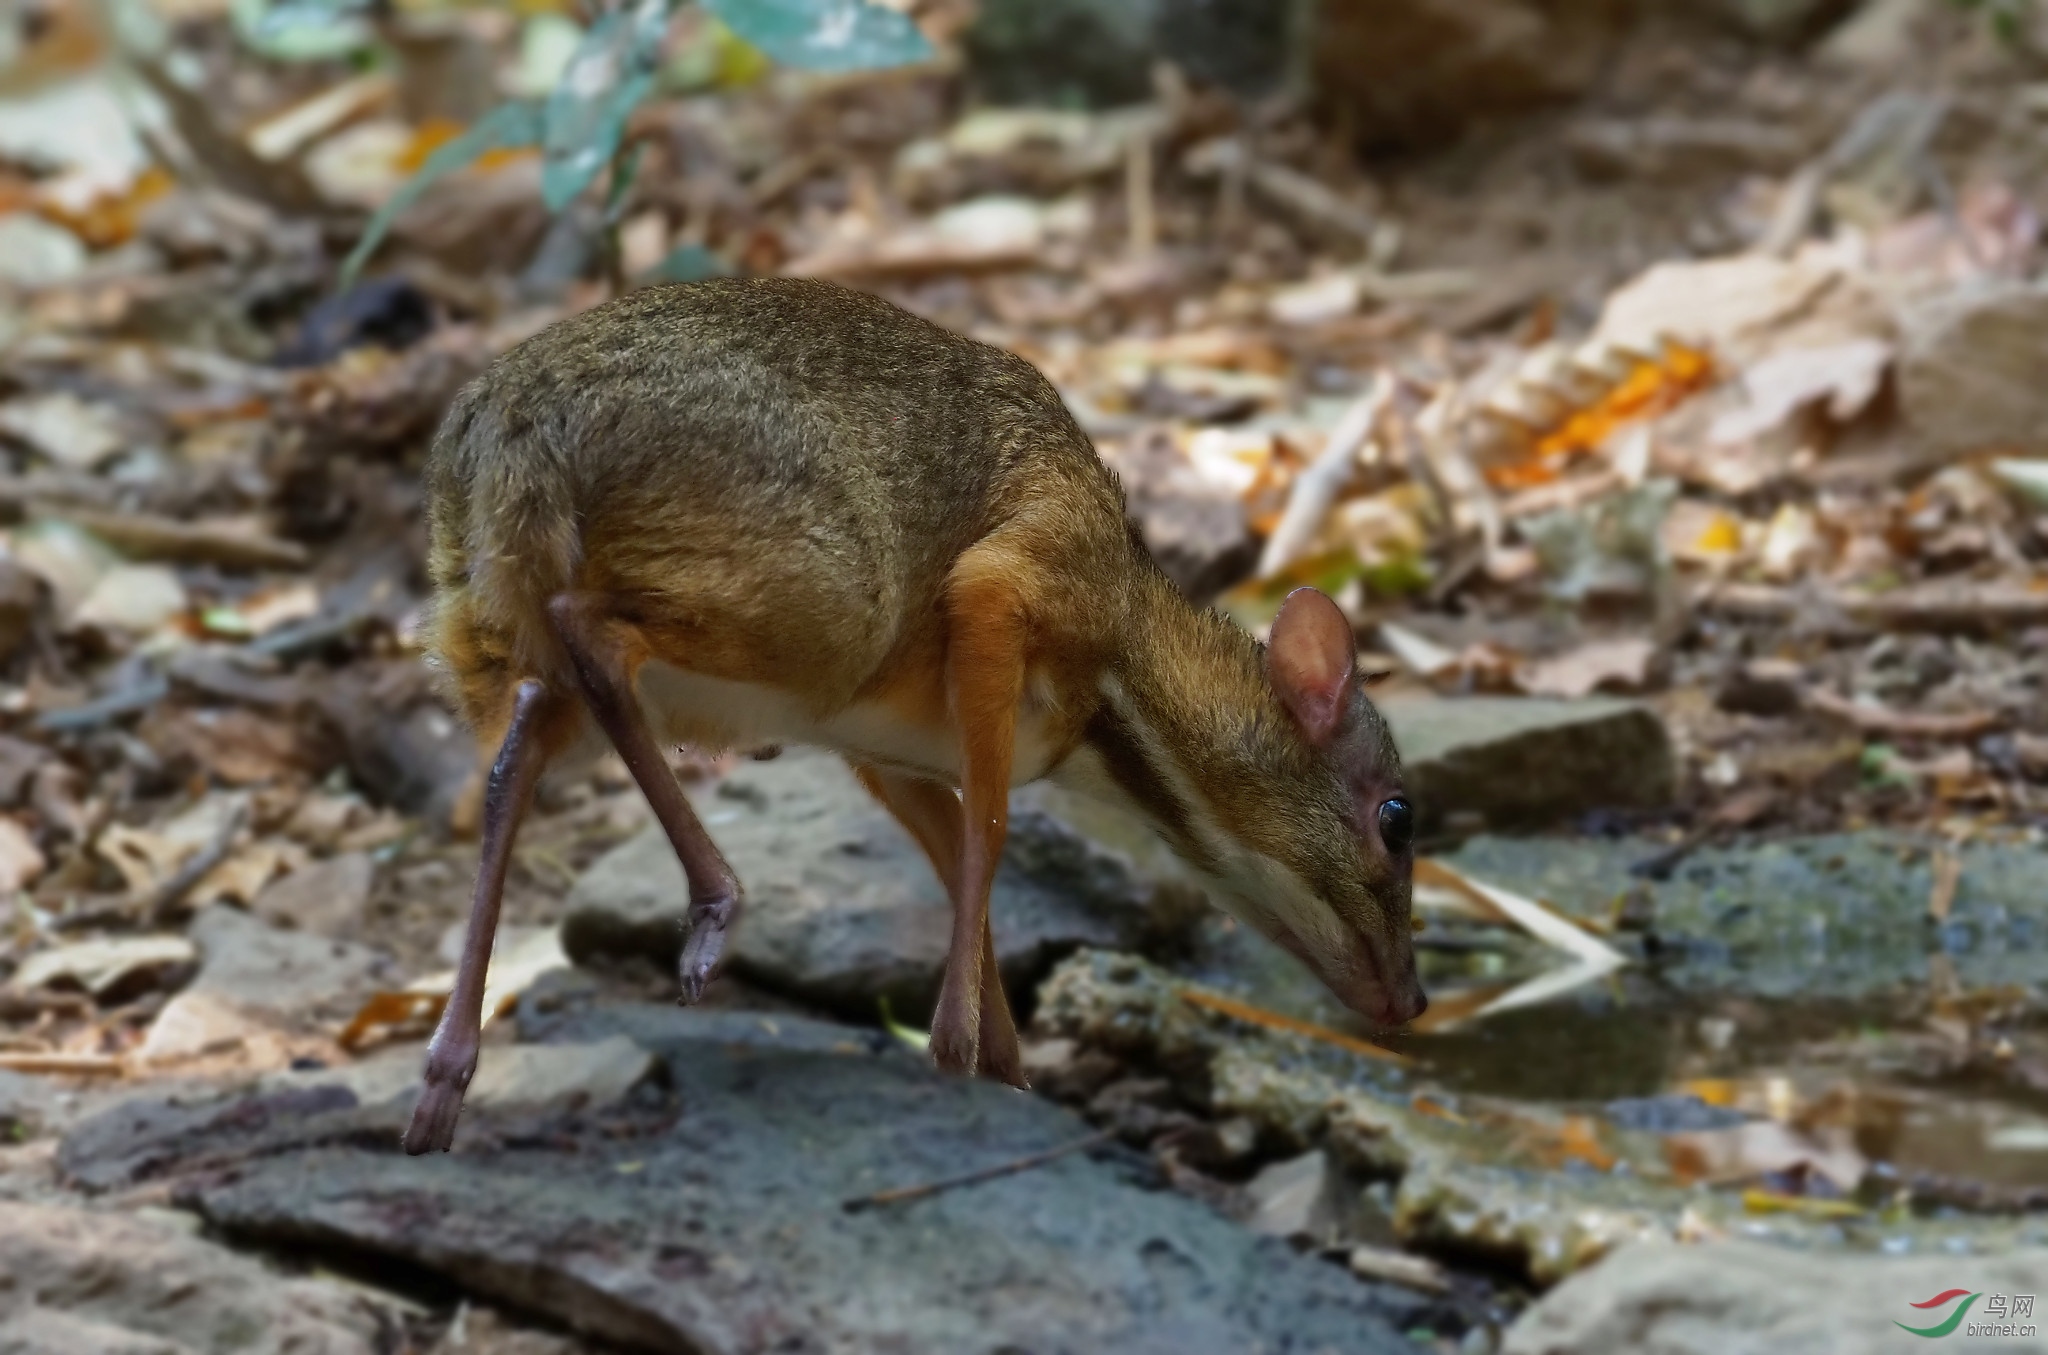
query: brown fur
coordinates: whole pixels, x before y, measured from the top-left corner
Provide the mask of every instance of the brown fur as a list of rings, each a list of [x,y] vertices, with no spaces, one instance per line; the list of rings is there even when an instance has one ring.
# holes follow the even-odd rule
[[[1371,704],[1356,695],[1334,745],[1311,746],[1275,694],[1261,648],[1233,624],[1188,606],[1127,527],[1121,489],[1045,379],[1024,360],[925,323],[878,299],[817,281],[718,281],[640,291],[558,324],[516,348],[457,396],[434,447],[426,475],[435,601],[427,641],[454,701],[491,748],[509,717],[511,688],[523,677],[575,691],[567,657],[547,617],[550,599],[569,592],[608,600],[630,676],[645,660],[789,694],[815,719],[874,706],[963,750],[962,769],[897,765],[896,773],[965,785],[960,898],[983,900],[1001,845],[1018,695],[1036,703],[1061,759],[1097,742],[1120,747],[1114,779],[1155,820],[1185,818],[1182,847],[1197,857],[1212,831],[1292,872],[1329,910],[1280,935],[1328,978],[1364,961],[1321,952],[1363,945],[1384,986],[1414,988],[1405,862],[1374,858],[1356,827],[1361,795],[1399,786],[1399,762]],[[964,909],[942,1004],[968,1013],[978,1002],[984,920]],[[729,735],[713,718],[680,713],[659,732],[711,743]],[[1115,729],[1101,692],[1112,678],[1133,706]],[[550,729],[551,756],[590,733]]]

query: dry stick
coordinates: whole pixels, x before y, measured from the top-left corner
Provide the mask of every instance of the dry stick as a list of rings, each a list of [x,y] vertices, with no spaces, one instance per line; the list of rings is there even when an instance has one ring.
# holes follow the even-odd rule
[[[1153,178],[1152,138],[1142,133],[1131,137],[1126,149],[1126,192],[1128,227],[1128,249],[1133,258],[1149,258],[1156,250],[1158,237]]]
[[[1814,689],[1803,693],[1804,704],[1811,710],[1843,720],[1865,733],[1880,736],[1937,740],[1973,740],[2007,724],[2004,712],[1983,710],[1949,713],[1903,711],[1882,707],[1866,706],[1843,698],[1825,689]]]
[[[1396,384],[1384,372],[1376,375],[1369,390],[1346,411],[1315,461],[1295,481],[1282,517],[1266,544],[1256,575],[1262,580],[1274,577],[1305,554],[1338,498],[1352,479],[1359,451],[1371,437],[1391,399]]]
[[[1051,1149],[1022,1157],[991,1167],[923,1184],[887,1190],[842,1201],[844,1212],[856,1213],[881,1206],[924,1198],[957,1188],[980,1183],[1035,1168],[1070,1154],[1103,1144],[1114,1137],[1114,1132],[1105,1130]]]
[[[0,1070],[29,1074],[98,1076],[121,1075],[125,1070],[125,1062],[119,1056],[36,1052],[0,1052]]]

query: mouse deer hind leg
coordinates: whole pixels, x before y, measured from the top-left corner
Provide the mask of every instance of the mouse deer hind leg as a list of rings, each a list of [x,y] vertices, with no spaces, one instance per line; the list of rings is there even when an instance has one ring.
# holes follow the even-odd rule
[[[402,1141],[409,1155],[449,1149],[464,1096],[478,1061],[485,985],[513,843],[550,753],[551,724],[566,710],[563,700],[537,680],[521,681],[514,690],[511,718],[485,784],[480,864],[456,981],[428,1049],[423,1091]]]
[[[742,896],[739,882],[690,806],[645,719],[635,689],[636,645],[630,624],[614,615],[603,595],[565,591],[550,600],[549,614],[574,668],[583,699],[641,789],[683,867],[690,894],[679,973],[684,1005],[697,1003],[722,963],[726,939],[738,916]]]
[[[957,900],[963,825],[960,799],[951,788],[935,781],[856,763],[854,770],[861,783],[885,806],[925,852],[949,898]],[[996,963],[991,924],[983,915],[977,1073],[1022,1089],[1027,1088],[1015,1024]]]

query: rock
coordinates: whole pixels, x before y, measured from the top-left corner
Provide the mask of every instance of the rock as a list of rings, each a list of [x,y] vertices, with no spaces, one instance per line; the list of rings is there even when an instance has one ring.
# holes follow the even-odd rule
[[[142,989],[191,964],[198,955],[192,943],[182,936],[150,936],[101,938],[59,946],[30,956],[16,971],[11,983],[23,989],[59,984],[73,985],[97,996],[114,996]]]
[[[196,1237],[182,1215],[99,1213],[52,1205],[0,1202],[0,1350],[35,1355],[226,1355],[371,1355],[384,1347],[379,1314],[362,1298],[334,1284],[273,1274],[258,1262]]]
[[[1736,1351],[1799,1351],[1806,1355],[1860,1355],[1900,1350],[1904,1338],[1893,1323],[1921,1329],[1939,1326],[1964,1303],[1972,1305],[1964,1320],[1972,1326],[1989,1320],[1985,1295],[2039,1295],[2048,1288],[2048,1251],[2034,1250],[2010,1254],[1900,1258],[1866,1255],[1811,1255],[1746,1241],[1693,1246],[1647,1245],[1626,1248],[1542,1297],[1507,1333],[1504,1355],[1580,1355],[1625,1350],[1671,1355],[1721,1355]],[[1967,1338],[1956,1350],[2020,1349],[2008,1335],[1957,1332]],[[1961,1282],[1979,1296],[1923,1310],[1910,1305],[1954,1289]]]
[[[1303,1152],[1320,1148],[1344,1179],[1394,1182],[1390,1208],[1359,1199],[1349,1211],[1333,1202],[1339,1233],[1363,1231],[1367,1217],[1389,1217],[1397,1240],[1430,1252],[1475,1254],[1517,1268],[1539,1285],[1550,1285],[1628,1243],[1719,1231],[1800,1247],[1839,1247],[1849,1240],[1833,1222],[1792,1213],[1751,1214],[1737,1189],[1706,1190],[1675,1178],[1661,1136],[1594,1121],[1551,1105],[1458,1095],[1414,1084],[1411,1074],[1353,1055],[1310,1037],[1236,1022],[1182,1000],[1177,978],[1137,958],[1087,951],[1064,962],[1042,986],[1030,1033],[1034,1040],[1067,1039],[1084,1049],[1105,1051],[1133,1070],[1157,1069],[1170,1075],[1173,1094],[1219,1119],[1245,1118],[1256,1126],[1260,1142]],[[2028,1217],[1994,1225],[1982,1216],[1888,1222],[1884,1244],[1937,1255],[2048,1245],[2048,1223]]]
[[[375,864],[366,852],[348,852],[308,866],[272,882],[253,900],[252,912],[273,926],[339,939],[359,934],[375,875]]]
[[[1663,880],[1644,881],[1630,868],[1661,853],[1663,844],[1634,840],[1475,837],[1444,857],[1444,864],[1472,877],[1533,897],[1583,918],[1606,917],[1614,899],[1632,887],[1651,889],[1658,981],[1674,991],[1813,1000],[1868,1001],[1921,988],[1934,961],[1952,968],[1958,982],[1972,989],[2048,986],[2048,898],[2039,887],[2048,853],[2027,843],[1970,842],[1956,848],[1963,870],[1948,916],[1936,927],[1926,917],[1935,878],[1930,849],[1943,845],[1937,839],[1904,837],[1894,831],[1822,835],[1699,848]]]
[[[1624,0],[1324,0],[1308,55],[1320,100],[1342,111],[1362,141],[1379,146],[1410,146],[1450,140],[1476,120],[1513,113],[1578,95],[1588,89],[1613,47],[1631,7]]]
[[[2037,452],[2048,449],[2048,388],[2040,379],[2043,353],[2048,353],[2048,286],[1999,280],[1965,286],[1906,308],[1901,317],[1903,336],[1896,377],[1901,412],[1912,427],[1939,451],[1954,454],[1990,449]]]
[[[835,756],[795,749],[773,762],[744,764],[697,799],[700,816],[746,887],[746,909],[729,953],[734,973],[754,984],[866,1017],[885,996],[900,1015],[923,1014],[935,998],[950,933],[951,906],[920,849]],[[1023,799],[1012,830],[1016,840],[998,873],[991,905],[999,964],[1013,991],[1020,991],[1062,955],[1083,944],[1136,944],[1186,907],[1188,888],[1150,873],[1159,856],[1142,843],[1095,850],[1081,828],[1083,807],[1049,792]],[[660,829],[652,827],[599,860],[570,891],[562,940],[572,959],[603,953],[642,954],[668,965],[679,955],[686,893],[682,871]]]
[[[975,86],[988,102],[1044,106],[1106,106],[1141,101],[1152,93],[1151,72],[1156,60],[1169,60],[1192,77],[1253,96],[1271,92],[1288,76],[1293,22],[1290,7],[1253,0],[986,0],[966,41]]]
[[[157,1178],[174,1164],[213,1161],[216,1154],[259,1154],[302,1142],[347,1141],[396,1146],[422,1086],[423,1048],[401,1044],[337,1066],[273,1071],[246,1088],[224,1094],[140,1095],[99,1102],[62,1118],[70,1130],[59,1149],[58,1162],[70,1184],[92,1191],[122,1188]],[[530,1130],[536,1121],[564,1123],[610,1110],[646,1081],[665,1079],[667,1069],[629,1036],[607,1026],[580,1040],[566,1035],[545,1046],[486,1043],[465,1101],[464,1136],[486,1136],[499,1121]]]
[[[460,1152],[411,1160],[339,1137],[333,1112],[260,1099],[155,1153],[155,1172],[179,1175],[178,1153],[235,1160],[235,1177],[192,1177],[186,1196],[214,1226],[248,1239],[338,1245],[441,1273],[485,1301],[506,1302],[631,1349],[724,1355],[784,1348],[830,1355],[886,1349],[908,1355],[969,1350],[1113,1350],[1141,1355],[1202,1355],[1251,1349],[1406,1353],[1416,1349],[1400,1334],[1431,1310],[1422,1299],[1254,1237],[1193,1201],[1153,1188],[1126,1163],[1071,1152],[1039,1167],[915,1201],[846,1213],[839,1202],[992,1165],[1085,1137],[1088,1125],[1052,1104],[983,1082],[942,1076],[900,1046],[873,1051],[862,1032],[781,1016],[757,1044],[703,1038],[709,1013],[646,1005],[577,1012],[582,1035],[602,1032],[612,1014],[661,1055],[675,1088],[671,1101],[628,1102],[598,1117],[499,1139],[488,1115],[466,1115]],[[110,1152],[134,1148],[109,1127],[96,1140]],[[79,1165],[83,1128],[65,1146],[66,1165]]]
[[[1594,809],[1653,809],[1669,804],[1676,791],[1675,755],[1663,722],[1646,706],[1618,699],[1459,698],[1401,697],[1379,703],[1402,754],[1407,786],[1426,832],[1441,826],[1451,814],[1480,816],[1489,827],[1530,826],[1561,821]]]
[[[1206,606],[1221,592],[1249,576],[1258,559],[1258,543],[1250,531],[1241,497],[1201,477],[1168,438],[1137,438],[1109,460],[1126,487],[1127,508],[1149,550],[1183,593],[1197,606]]]
[[[654,1055],[623,1034],[615,1034],[589,1044],[523,1045],[490,1048],[479,1060],[479,1068],[466,1096],[482,1107],[534,1107],[557,1106],[600,1108],[618,1103],[634,1088],[657,1074],[662,1066]]]
[[[237,909],[216,904],[198,912],[187,930],[204,959],[188,991],[216,996],[251,1012],[290,1019],[344,1010],[377,986],[378,976],[388,963],[383,953],[360,943],[279,930]]]

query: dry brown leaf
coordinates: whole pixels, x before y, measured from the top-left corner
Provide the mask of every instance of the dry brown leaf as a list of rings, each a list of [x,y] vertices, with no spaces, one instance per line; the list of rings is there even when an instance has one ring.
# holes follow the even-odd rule
[[[1522,666],[1516,679],[1524,690],[1535,695],[1580,698],[1602,690],[1639,691],[1646,685],[1659,647],[1649,638],[1627,637],[1589,642],[1567,652]]]

